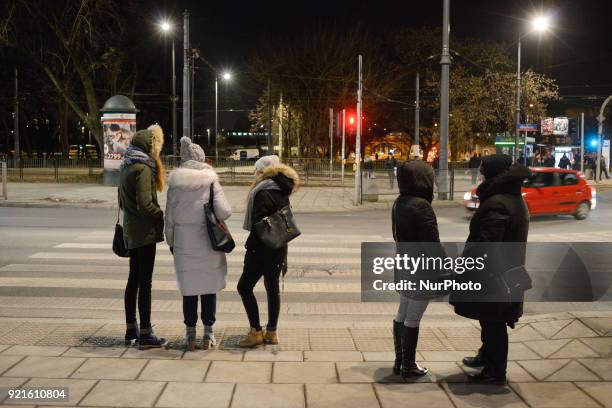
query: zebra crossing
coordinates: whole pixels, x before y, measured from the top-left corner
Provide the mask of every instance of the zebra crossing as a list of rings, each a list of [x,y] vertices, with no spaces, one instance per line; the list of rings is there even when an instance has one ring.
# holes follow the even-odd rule
[[[128,260],[115,256],[111,249],[113,229],[103,229],[77,233],[72,239],[57,243],[32,254],[22,261],[0,267],[0,313],[5,317],[36,319],[94,319],[111,323],[123,322],[123,296],[128,270]],[[283,283],[281,318],[284,326],[293,327],[310,326],[339,327],[388,325],[388,318],[395,313],[397,305],[392,303],[360,303],[360,247],[362,241],[391,241],[390,236],[371,235],[366,238],[339,233],[305,233],[290,244],[288,259],[289,269]],[[159,243],[154,274],[152,314],[155,322],[180,323],[182,319],[182,302],[176,286],[172,255],[165,243]],[[247,233],[240,230],[238,221],[229,224],[238,246],[228,256],[228,285],[218,296],[217,319],[220,324],[242,326],[246,324],[246,316],[236,288],[242,269]],[[267,308],[263,280],[255,288],[264,322]],[[447,306],[439,308],[434,307],[432,313],[446,314]]]
[[[28,319],[89,319],[118,323],[123,321],[123,292],[128,271],[128,260],[116,257],[111,250],[113,228],[74,231],[73,235],[18,260],[0,267],[0,317]],[[397,305],[393,303],[361,303],[360,298],[360,253],[362,241],[391,242],[391,236],[380,233],[365,236],[332,230],[322,233],[304,226],[304,234],[290,244],[288,261],[289,269],[283,285],[281,318],[285,326],[364,327],[387,326],[389,317],[395,313]],[[159,243],[154,276],[152,309],[155,322],[182,322],[182,302],[176,286],[172,255],[165,243]],[[234,220],[229,224],[238,245],[228,257],[228,285],[218,296],[218,321],[228,325],[242,326],[247,323],[241,300],[235,289],[242,270],[246,232],[241,230],[239,220]],[[530,234],[529,240],[542,242],[577,241],[612,241],[612,231],[549,233],[535,226]],[[432,303],[426,314],[435,322],[454,318],[450,308],[445,303]],[[449,221],[441,219],[442,240],[448,242],[461,242],[465,240],[465,234],[443,234]],[[264,322],[266,308],[264,282],[260,282],[255,289]]]

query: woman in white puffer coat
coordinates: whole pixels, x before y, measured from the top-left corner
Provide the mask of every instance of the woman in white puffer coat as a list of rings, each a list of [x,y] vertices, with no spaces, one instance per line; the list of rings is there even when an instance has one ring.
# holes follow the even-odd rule
[[[196,349],[196,333],[198,297],[201,297],[202,309],[201,317],[204,324],[203,348],[207,349],[215,345],[213,330],[216,308],[216,294],[226,287],[227,265],[225,253],[213,250],[207,231],[203,205],[209,202],[210,188],[212,183],[214,197],[213,202],[215,213],[219,220],[227,220],[231,214],[231,208],[223,192],[217,175],[211,166],[206,163],[204,151],[199,145],[192,143],[188,137],[182,137],[181,142],[181,166],[170,174],[165,216],[166,240],[173,255],[178,288],[183,298],[183,311],[186,328],[186,347],[190,352]]]

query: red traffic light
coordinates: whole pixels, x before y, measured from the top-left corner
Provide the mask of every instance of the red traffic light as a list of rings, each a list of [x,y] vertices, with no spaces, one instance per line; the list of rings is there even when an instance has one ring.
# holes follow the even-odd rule
[[[355,117],[351,115],[350,117],[349,115],[349,123],[351,126],[355,124]]]

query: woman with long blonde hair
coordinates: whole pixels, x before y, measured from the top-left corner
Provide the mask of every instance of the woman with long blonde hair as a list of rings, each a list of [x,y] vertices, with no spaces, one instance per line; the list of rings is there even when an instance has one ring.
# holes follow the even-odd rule
[[[163,212],[158,204],[157,192],[164,190],[165,178],[164,169],[159,156],[163,145],[163,131],[159,125],[152,125],[148,129],[137,131],[126,151],[121,165],[119,194],[120,206],[123,210],[123,220],[124,236],[130,259],[130,269],[124,297],[127,329],[125,337],[126,345],[138,340],[140,350],[163,347],[165,339],[156,337],[153,333],[151,322],[151,290],[157,242],[163,242]],[[137,305],[140,319],[140,326],[137,325],[136,314]]]

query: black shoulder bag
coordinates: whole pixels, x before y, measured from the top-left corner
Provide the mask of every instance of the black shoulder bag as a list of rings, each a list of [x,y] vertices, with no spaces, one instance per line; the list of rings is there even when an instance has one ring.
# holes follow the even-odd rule
[[[219,251],[229,253],[235,248],[235,243],[227,226],[223,221],[217,219],[214,209],[214,181],[210,186],[209,201],[204,204],[204,210],[208,234],[213,248],[215,251]]]
[[[268,191],[264,190],[270,198],[277,210],[272,214],[264,218],[252,226],[256,234],[266,247],[273,249],[279,249],[295,238],[299,236],[301,233],[296,224],[291,209],[289,205],[281,208],[280,209],[273,197]]]
[[[126,246],[124,238],[124,233],[122,225],[120,224],[120,220],[121,202],[119,190],[118,191],[118,207],[117,218],[115,228],[112,247],[113,251],[117,256],[125,258],[129,256],[129,251]]]

